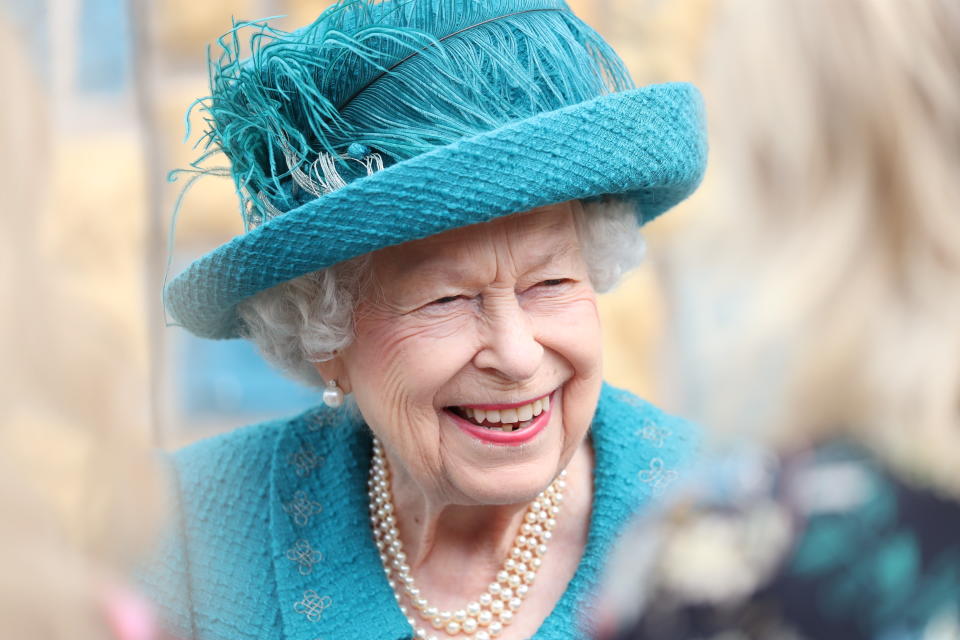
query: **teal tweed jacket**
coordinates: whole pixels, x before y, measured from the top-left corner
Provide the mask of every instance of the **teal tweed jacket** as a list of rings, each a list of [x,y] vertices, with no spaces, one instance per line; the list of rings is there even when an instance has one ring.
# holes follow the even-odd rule
[[[413,632],[400,611],[384,575],[369,525],[366,484],[371,454],[371,433],[346,412],[319,408],[290,419],[248,427],[192,445],[173,455],[173,469],[180,500],[172,532],[145,578],[145,588],[154,596],[169,628],[177,637],[201,640],[407,640]],[[594,503],[587,544],[580,565],[559,602],[533,638],[537,640],[563,640],[589,636],[583,625],[589,618],[590,595],[601,576],[606,557],[622,525],[653,501],[691,463],[697,440],[695,429],[687,422],[669,416],[627,392],[604,385],[590,433],[595,451]]]

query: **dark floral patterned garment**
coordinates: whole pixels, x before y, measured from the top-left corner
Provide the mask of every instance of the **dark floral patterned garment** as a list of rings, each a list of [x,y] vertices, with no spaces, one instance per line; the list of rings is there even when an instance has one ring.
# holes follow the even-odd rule
[[[679,517],[669,512],[661,515],[673,525],[641,527],[640,531],[660,536],[660,559],[653,564],[639,620],[623,622],[621,630],[607,637],[619,640],[661,639],[774,640],[782,639],[835,640],[960,640],[960,502],[902,482],[864,451],[845,443],[835,443],[782,461],[767,483],[767,494],[726,495],[723,500],[702,498],[678,506]],[[741,575],[760,575],[751,589],[731,586],[725,594],[722,579],[715,588],[696,584],[696,577],[671,584],[671,558],[689,559],[696,571],[697,558],[718,559],[720,566],[736,569]],[[768,510],[775,503],[789,534],[779,552],[776,535],[756,535],[754,523],[757,510]],[[778,559],[766,569],[724,562],[731,557],[762,558],[764,543]],[[701,527],[703,534],[689,535],[691,522],[719,521],[727,528]],[[740,576],[730,575],[729,586],[741,583]]]

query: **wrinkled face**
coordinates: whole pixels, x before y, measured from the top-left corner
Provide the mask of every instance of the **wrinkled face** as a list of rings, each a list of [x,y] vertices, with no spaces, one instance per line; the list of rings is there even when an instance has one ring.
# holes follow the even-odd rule
[[[574,203],[564,203],[381,250],[373,256],[374,288],[364,296],[356,309],[356,339],[340,356],[342,373],[366,421],[383,443],[398,473],[438,499],[457,504],[510,504],[530,500],[562,469],[582,443],[595,410],[601,382],[600,330],[595,296],[581,252],[573,216]]]

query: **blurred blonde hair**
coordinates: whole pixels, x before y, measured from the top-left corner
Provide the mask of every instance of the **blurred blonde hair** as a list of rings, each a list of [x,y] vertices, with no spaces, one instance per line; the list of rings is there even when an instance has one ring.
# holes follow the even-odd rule
[[[43,244],[43,231],[52,216],[44,196],[52,183],[52,128],[43,91],[38,84],[33,63],[11,26],[0,20],[0,82],[7,93],[0,114],[0,148],[6,150],[0,164],[0,182],[4,199],[3,232],[0,236],[0,299],[4,300],[0,339],[3,369],[0,373],[0,545],[0,627],[4,638],[95,640],[111,637],[103,599],[123,583],[126,570],[152,538],[163,493],[152,462],[143,408],[132,407],[135,384],[122,365],[126,351],[109,319],[91,314],[89,300],[68,285],[71,269]]]
[[[690,324],[675,335],[683,399],[698,417],[725,433],[770,438],[787,447],[839,433],[858,438],[904,472],[960,495],[960,5],[953,0],[731,0],[725,3],[707,57],[706,95],[714,142],[707,214],[681,233],[668,269],[677,314]]]

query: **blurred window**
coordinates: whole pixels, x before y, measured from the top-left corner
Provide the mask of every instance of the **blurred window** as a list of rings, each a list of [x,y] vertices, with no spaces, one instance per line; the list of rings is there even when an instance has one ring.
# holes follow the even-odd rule
[[[129,16],[124,0],[82,0],[78,17],[78,53],[75,79],[77,91],[85,93],[119,93],[127,89],[130,82],[131,41]]]

